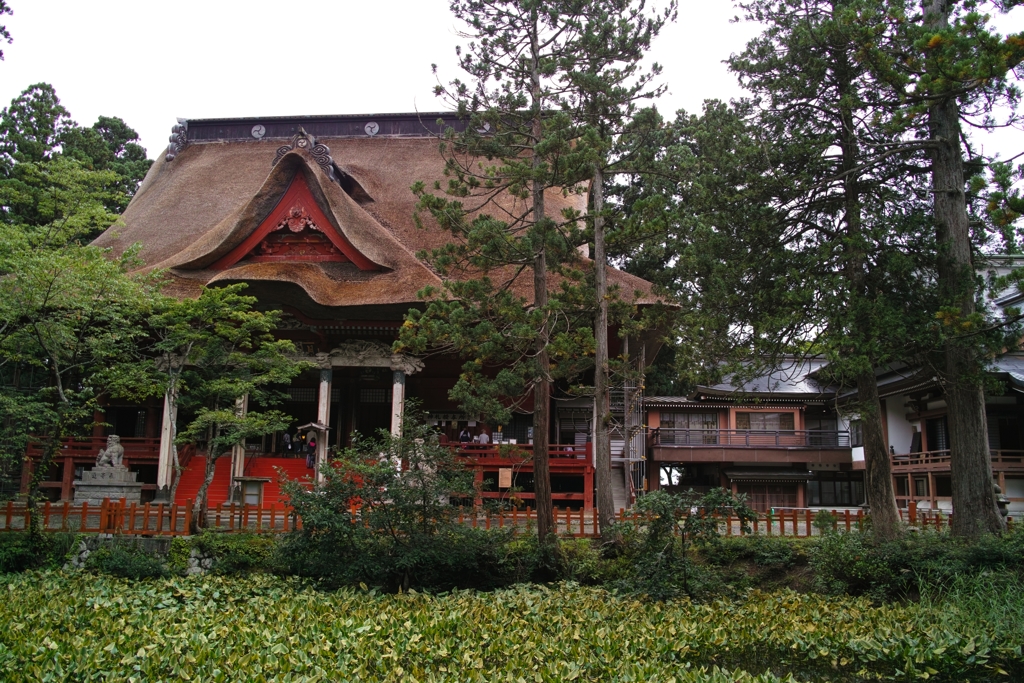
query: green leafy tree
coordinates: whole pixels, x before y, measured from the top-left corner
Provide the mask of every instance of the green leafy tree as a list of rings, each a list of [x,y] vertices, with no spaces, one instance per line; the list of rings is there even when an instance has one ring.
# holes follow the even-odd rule
[[[753,181],[764,193],[764,201],[778,208],[775,232],[782,247],[767,253],[786,268],[788,284],[804,295],[791,299],[796,306],[778,321],[784,325],[765,330],[776,335],[798,332],[786,340],[794,353],[802,345],[831,361],[822,376],[858,390],[857,410],[864,426],[866,489],[877,538],[892,538],[900,528],[882,422],[874,368],[911,359],[931,342],[925,333],[934,305],[930,290],[933,269],[923,145],[904,139],[901,130],[891,124],[896,115],[863,54],[896,45],[901,31],[888,25],[885,5],[868,0],[848,0],[844,2],[781,3],[760,0],[741,4],[749,19],[763,22],[766,30],[728,63],[755,98],[753,112],[759,146],[772,148],[773,166],[762,166],[763,179]]]
[[[147,362],[140,367],[142,394],[155,393],[164,395],[167,424],[171,432],[163,436],[169,444],[176,444],[179,408],[183,402],[194,419],[182,434],[182,441],[203,440],[204,429],[211,428],[217,444],[225,437],[244,439],[282,429],[276,417],[254,413],[227,419],[226,410],[247,393],[264,403],[273,400],[272,384],[287,381],[307,367],[308,363],[292,360],[295,350],[292,342],[273,339],[270,334],[279,320],[279,313],[252,310],[257,299],[242,295],[244,283],[224,287],[205,288],[196,299],[159,298],[146,322],[149,341]],[[180,477],[164,483],[170,490],[158,492],[173,501]],[[225,450],[210,446],[207,475],[211,476],[214,459]],[[173,471],[181,475],[177,449],[173,447],[169,455]]]
[[[54,166],[63,167],[76,162],[83,170],[103,172],[93,176],[95,183],[104,182],[106,189],[105,208],[112,213],[122,213],[153,161],[146,159],[146,150],[137,144],[138,135],[119,118],[102,117],[90,128],[79,127],[61,104],[52,86],[40,83],[29,87],[0,114],[0,220],[9,224],[44,225],[54,220],[52,213],[55,203],[50,195],[54,186],[47,178],[55,173]],[[81,234],[79,239],[86,240],[95,236],[110,223]]]
[[[89,128],[75,126],[67,129],[61,136],[63,154],[79,160],[88,168],[95,170],[109,170],[117,174],[118,178],[115,188],[117,192],[118,203],[112,205],[110,209],[120,212],[126,208],[128,202],[134,195],[153,162],[146,157],[146,150],[138,144],[139,135],[120,118],[100,116],[95,124]]]
[[[685,136],[665,147],[664,158],[690,175],[668,198],[640,189],[637,216],[667,204],[681,235],[699,237],[700,250],[657,248],[642,251],[637,258],[671,266],[661,277],[672,280],[686,302],[675,360],[705,376],[735,368],[738,379],[762,371],[755,360],[803,350],[829,355],[834,377],[858,386],[871,463],[884,465],[872,367],[902,358],[923,358],[939,337],[945,360],[936,365],[948,394],[953,451],[957,532],[966,535],[999,528],[991,488],[982,387],[984,357],[1006,342],[1006,335],[983,334],[999,325],[982,314],[976,279],[979,251],[988,236],[971,231],[964,186],[961,119],[988,127],[995,102],[1016,102],[1016,90],[1007,80],[1009,69],[1020,62],[1020,36],[1002,38],[990,32],[976,4],[929,3],[923,13],[909,4],[852,1],[839,3],[752,2],[743,4],[749,18],[767,23],[766,32],[729,63],[759,98],[729,111],[709,109],[678,128]],[[727,341],[692,348],[738,349],[756,362],[707,368],[707,359],[694,358],[684,342],[694,329],[701,340],[713,336]],[[869,500],[876,510],[889,499],[887,473],[868,465]],[[923,208],[929,209],[931,225],[921,223]],[[701,299],[720,307],[711,313]]]
[[[0,40],[6,40],[8,44],[12,43],[13,41],[9,31],[5,25],[0,25]],[[14,14],[5,0],[0,0],[0,16]],[[0,49],[0,61],[3,61],[3,51]]]
[[[114,260],[101,250],[73,242],[74,231],[67,232],[56,226],[37,232],[3,225],[3,248],[0,264],[0,365],[35,370],[46,379],[30,392],[4,386],[4,422],[8,427],[8,444],[21,447],[32,433],[42,441],[42,457],[35,465],[29,484],[28,499],[32,506],[40,500],[40,484],[65,438],[87,434],[100,398],[124,381],[140,358],[141,321],[152,300],[154,286],[145,278],[130,274],[136,264],[131,251]],[[23,450],[4,454],[21,459]]]
[[[939,367],[948,405],[954,514],[952,531],[967,538],[1004,529],[994,495],[984,398],[985,336],[975,333],[989,325],[979,300],[982,293],[976,281],[978,258],[973,248],[971,217],[968,213],[961,120],[973,114],[987,116],[996,102],[1016,103],[1020,94],[1010,75],[1024,58],[1024,34],[1020,33],[1003,38],[990,29],[977,3],[930,0],[915,18],[911,58],[906,64],[905,80],[897,82],[897,93],[907,95],[911,106],[903,110],[910,120],[924,114],[925,126],[910,123],[929,143],[933,200],[933,212],[938,248],[938,282],[941,295],[944,363]],[[990,119],[979,125],[993,125]]]
[[[278,386],[287,383],[310,364],[295,358],[295,347],[289,340],[275,340],[272,334],[279,320],[279,313],[254,310],[255,298],[242,295],[244,283],[220,288],[207,288],[195,299],[159,298],[145,323],[151,344],[147,350],[152,356],[140,368],[136,386],[140,387],[139,393],[163,394],[172,432],[167,438],[174,443],[205,443],[207,452],[205,476],[194,504],[200,525],[206,506],[206,493],[213,478],[217,459],[245,440],[285,429],[292,419],[278,410],[249,411],[239,408],[242,402],[270,407],[282,399]],[[180,415],[188,415],[187,424],[175,435]],[[174,469],[179,467],[176,448],[170,454]],[[167,495],[172,501],[177,484],[176,478]]]
[[[131,250],[114,260],[100,250],[84,245],[91,237],[117,221],[116,211],[127,202],[116,170],[95,170],[60,151],[61,136],[75,127],[49,84],[31,86],[0,114],[0,289],[4,293],[0,308],[0,375],[4,376],[0,397],[3,454],[8,472],[23,459],[28,440],[32,434],[43,441],[43,458],[35,467],[29,487],[29,500],[33,505],[40,499],[39,486],[64,438],[88,434],[101,397],[129,385],[140,357],[140,325],[154,297],[155,285],[151,277],[131,274],[137,265]]]
[[[15,163],[40,162],[50,159],[58,144],[60,135],[71,123],[69,113],[61,104],[53,87],[45,82],[31,85],[17,97],[0,114],[0,163],[5,174],[10,173]]]

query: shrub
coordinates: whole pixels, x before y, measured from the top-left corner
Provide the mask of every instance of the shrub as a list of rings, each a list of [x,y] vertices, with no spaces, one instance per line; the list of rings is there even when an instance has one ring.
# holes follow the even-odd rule
[[[564,539],[560,545],[563,560],[564,578],[588,585],[600,584],[605,576],[604,561],[599,550],[590,539],[586,538]]]
[[[894,577],[889,566],[872,547],[870,535],[863,533],[828,533],[821,537],[810,551],[810,564],[815,574],[815,588],[827,594],[847,594],[856,595],[869,592],[876,597],[881,597],[892,592]]]
[[[717,565],[728,565],[744,561],[749,561],[758,567],[779,570],[791,568],[796,562],[797,554],[792,540],[776,536],[770,537],[758,534],[746,536],[737,536],[721,539],[720,543],[705,550],[704,555],[709,563]]]
[[[188,563],[192,548],[192,537],[187,537],[179,536],[172,539],[166,561],[168,570],[172,573],[177,574],[184,574],[188,567]]]
[[[618,587],[628,592],[644,594],[655,600],[669,599],[681,594],[696,598],[717,592],[722,582],[718,576],[693,562],[689,555],[690,546],[705,547],[717,547],[720,542],[719,516],[737,516],[745,530],[750,531],[749,522],[756,514],[746,506],[743,498],[735,498],[725,489],[714,489],[704,495],[691,491],[684,494],[672,494],[662,491],[655,491],[640,498],[635,508],[644,522],[631,538],[626,553],[634,566],[631,574],[617,582]]]
[[[473,476],[447,447],[441,446],[431,429],[409,409],[399,437],[382,430],[375,439],[365,439],[335,454],[334,460],[322,469],[323,481],[310,490],[294,483],[284,485],[303,521],[303,530],[292,533],[281,548],[282,566],[296,574],[326,579],[333,584],[372,584],[391,590],[411,588],[489,587],[507,582],[509,566],[503,546],[511,537],[508,532],[486,532],[457,523],[457,510],[449,500],[474,496]],[[532,574],[540,565],[530,561]]]
[[[904,596],[918,589],[921,584],[941,586],[964,576],[975,575],[985,571],[1000,571],[1021,572],[1024,568],[1024,533],[1014,532],[999,536],[986,536],[972,543],[946,534],[929,531],[910,534],[893,541],[875,544],[870,533],[843,534],[826,533],[811,548],[811,565],[815,572],[816,588],[828,593],[867,594],[878,600]]]
[[[168,572],[161,560],[148,552],[132,540],[115,539],[112,544],[103,546],[91,552],[86,560],[85,567],[91,571],[129,579],[135,579],[156,578],[166,576]]]
[[[273,536],[266,534],[242,533],[223,533],[205,530],[192,540],[191,549],[195,549],[202,555],[213,559],[212,571],[221,574],[243,573],[253,571],[268,571],[274,568],[277,559],[278,541]]]
[[[78,546],[79,534],[69,531],[49,532],[32,535],[27,532],[15,532],[0,534],[0,573],[18,572],[36,568],[60,568],[66,563],[72,551]]]
[[[5,533],[0,536],[0,573],[20,572],[30,568],[36,566],[36,556],[29,541],[28,533]]]
[[[813,525],[821,534],[823,534],[833,530],[838,520],[838,517],[835,513],[828,510],[822,509],[814,516]]]

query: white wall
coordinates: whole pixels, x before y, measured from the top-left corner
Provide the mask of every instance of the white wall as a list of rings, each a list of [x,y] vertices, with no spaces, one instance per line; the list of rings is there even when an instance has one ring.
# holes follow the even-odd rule
[[[905,454],[909,453],[914,430],[911,424],[907,421],[905,404],[909,401],[908,397],[902,395],[887,397],[886,402],[887,423],[888,431],[888,441],[897,454]]]
[[[850,422],[859,418],[859,414],[838,415],[838,429],[841,431],[850,431]],[[852,461],[857,461],[864,461],[864,448],[861,446],[851,448]]]

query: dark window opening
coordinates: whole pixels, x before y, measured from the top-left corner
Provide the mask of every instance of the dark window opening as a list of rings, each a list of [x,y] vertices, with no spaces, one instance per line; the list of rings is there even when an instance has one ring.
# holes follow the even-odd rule
[[[928,494],[927,478],[914,478],[914,497],[926,497],[930,494]]]
[[[926,420],[927,447],[928,451],[936,451],[947,450],[949,446],[948,430],[946,416]]]
[[[808,506],[837,507],[852,507],[860,505],[864,502],[864,493],[863,482],[858,479],[841,478],[842,473],[838,473],[830,477],[807,482]]]
[[[851,447],[861,447],[864,445],[863,438],[863,424],[861,420],[854,420],[850,422],[850,431]]]

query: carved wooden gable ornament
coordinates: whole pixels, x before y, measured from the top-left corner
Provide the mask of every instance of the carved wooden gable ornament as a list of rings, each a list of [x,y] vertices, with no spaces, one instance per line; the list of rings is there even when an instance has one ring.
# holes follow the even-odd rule
[[[351,262],[361,270],[380,270],[379,266],[365,257],[334,227],[320,208],[312,194],[302,173],[297,173],[277,205],[248,238],[211,266],[215,270],[224,270],[242,261],[249,262]]]

